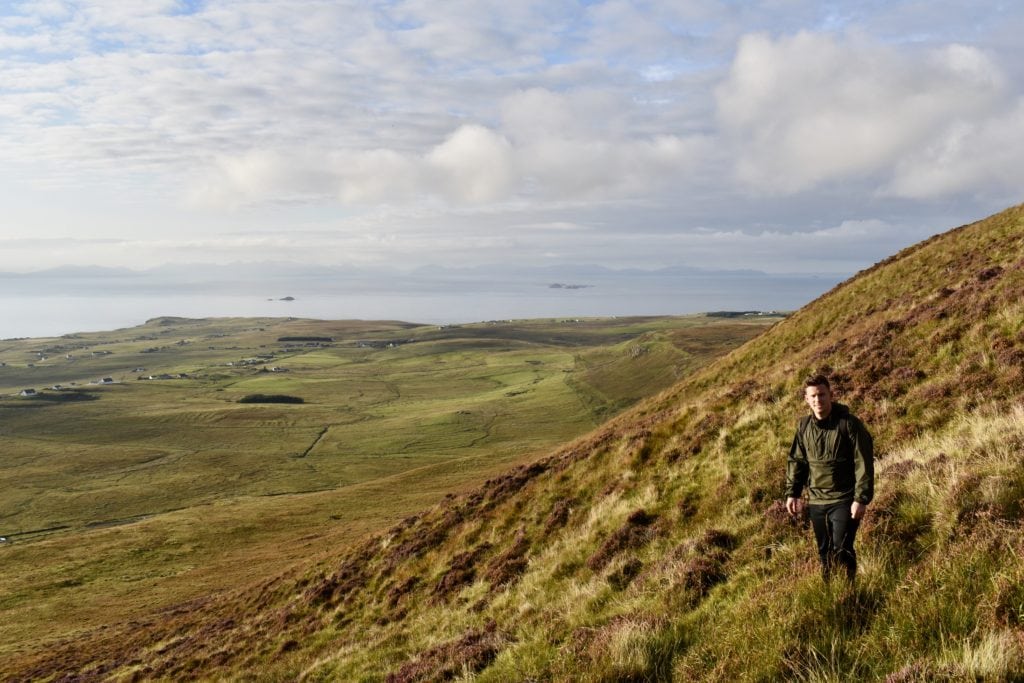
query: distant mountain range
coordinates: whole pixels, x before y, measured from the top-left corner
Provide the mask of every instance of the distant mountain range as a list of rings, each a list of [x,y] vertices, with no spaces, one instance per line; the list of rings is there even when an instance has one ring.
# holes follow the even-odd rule
[[[534,266],[492,264],[468,267],[455,267],[431,265],[404,271],[398,268],[306,265],[290,262],[269,261],[255,263],[209,264],[171,264],[142,269],[80,265],[69,265],[26,273],[0,272],[0,277],[9,293],[79,294],[83,291],[98,290],[107,292],[126,286],[134,293],[167,289],[205,288],[215,283],[232,291],[246,292],[269,283],[300,293],[331,291],[340,287],[347,291],[399,291],[426,286],[439,291],[457,290],[469,284],[488,286],[540,286],[571,283],[570,289],[606,286],[613,284],[688,281],[739,283],[758,281],[769,288],[774,283],[806,282],[820,291],[846,276],[833,274],[777,274],[754,270],[724,270],[679,266],[648,270],[635,268],[615,269],[599,265],[573,264]]]

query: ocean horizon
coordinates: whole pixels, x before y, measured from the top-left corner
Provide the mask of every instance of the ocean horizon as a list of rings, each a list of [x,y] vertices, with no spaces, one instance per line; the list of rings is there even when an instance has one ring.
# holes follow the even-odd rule
[[[678,315],[719,310],[796,310],[842,280],[808,275],[737,274],[657,273],[628,276],[594,276],[555,282],[535,279],[488,281],[476,277],[456,282],[450,279],[361,282],[356,286],[286,278],[257,282],[194,282],[175,285],[112,279],[11,280],[0,294],[0,338],[53,337],[78,333],[110,331],[137,326],[154,317],[305,317],[321,319],[384,319],[433,325],[462,324],[504,319],[646,315]]]

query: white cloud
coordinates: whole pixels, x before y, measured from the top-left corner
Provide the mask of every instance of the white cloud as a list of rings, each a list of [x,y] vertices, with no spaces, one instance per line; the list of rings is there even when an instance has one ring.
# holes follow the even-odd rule
[[[522,230],[546,232],[579,232],[588,230],[588,227],[577,223],[565,221],[552,221],[550,222],[538,223],[518,224],[511,227],[517,230]]]
[[[72,12],[70,3],[59,0],[31,0],[19,3],[19,9],[28,14],[44,18],[63,18],[69,16]]]
[[[1005,205],[1021,201],[1021,180],[1024,176],[1024,98],[1018,99],[1015,108],[979,119],[957,121],[949,125],[925,145],[902,158],[895,164],[892,181],[883,191],[893,196],[914,199],[938,199],[961,193],[992,197]]]
[[[728,78],[715,92],[723,131],[733,139],[738,178],[760,191],[796,193],[828,182],[874,178],[876,187],[887,186],[891,170],[909,156],[924,154],[940,140],[956,138],[965,122],[987,121],[1002,114],[1013,101],[1001,70],[983,51],[955,44],[936,51],[918,52],[911,48],[896,48],[861,38],[803,32],[776,40],[759,33],[742,38]],[[966,176],[946,186],[959,191],[970,186],[970,177]],[[914,185],[902,179],[889,188],[894,191]],[[950,166],[943,173],[957,173]]]
[[[556,136],[573,136],[583,134],[587,123],[592,119],[580,117],[578,112],[573,109],[599,107],[597,119],[609,109],[608,102],[579,102],[581,95],[574,94],[579,103],[576,108],[568,95],[559,94],[545,88],[531,88],[507,96],[501,104],[501,115],[503,127],[514,140],[524,142]]]
[[[502,123],[510,138],[516,141],[519,166],[524,177],[529,180],[538,196],[550,199],[600,196],[620,198],[655,193],[691,173],[709,154],[709,142],[704,136],[663,134],[650,136],[636,135],[631,129],[622,104],[609,94],[591,90],[557,93],[546,89],[534,88],[509,95],[502,104]]]
[[[422,172],[414,160],[393,150],[379,149],[354,154],[338,163],[338,173],[340,177],[339,197],[343,202],[352,204],[365,203],[378,203],[414,197],[419,193]]]
[[[273,245],[288,258],[471,261],[493,256],[527,262],[544,254],[609,263],[747,262],[757,253],[782,270],[804,243],[787,235],[815,233],[821,226],[885,220],[885,226],[844,244],[851,262],[899,242],[897,226],[937,229],[1017,200],[1024,164],[1023,51],[1012,28],[1024,25],[1024,9],[1004,6],[978,17],[976,6],[963,0],[940,0],[941,12],[919,3],[836,8],[807,1],[724,3],[702,0],[501,1],[209,0],[201,3],[52,0],[7,5],[0,19],[0,198],[5,214],[0,236],[23,234],[120,236],[146,241],[169,235],[207,240],[187,247],[56,249],[62,258],[159,260],[209,250],[210,259],[260,251],[256,246],[213,238],[241,226],[282,235],[313,228],[340,238]],[[0,254],[0,263],[27,261],[27,248]]]
[[[709,153],[710,143],[704,136],[630,136],[625,122],[614,120],[615,103],[609,98],[593,91],[566,95],[535,88],[508,97],[503,104],[499,128],[466,123],[423,151],[379,148],[362,151],[340,148],[310,152],[257,150],[216,156],[207,172],[193,186],[191,197],[200,204],[235,206],[239,204],[281,199],[324,196],[328,177],[337,185],[337,197],[344,203],[413,202],[432,197],[456,204],[502,202],[527,197],[545,201],[587,197],[621,198],[642,195],[686,177]]]
[[[427,165],[434,173],[434,177],[445,196],[461,201],[478,202],[499,200],[507,197],[513,184],[512,149],[507,139],[493,131],[478,125],[468,125],[460,128],[427,155]]]

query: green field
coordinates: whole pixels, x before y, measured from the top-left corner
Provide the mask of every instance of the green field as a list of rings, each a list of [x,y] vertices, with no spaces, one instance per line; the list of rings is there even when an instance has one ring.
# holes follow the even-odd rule
[[[434,503],[581,434],[645,396],[656,393],[779,320],[768,316],[737,319],[692,317],[508,321],[438,328],[404,323],[283,319],[152,320],[143,326],[113,332],[0,342],[0,537],[4,571],[0,577],[0,652],[35,650],[44,640],[153,612],[160,607],[285,572]],[[239,403],[256,394],[293,396],[303,403]]]

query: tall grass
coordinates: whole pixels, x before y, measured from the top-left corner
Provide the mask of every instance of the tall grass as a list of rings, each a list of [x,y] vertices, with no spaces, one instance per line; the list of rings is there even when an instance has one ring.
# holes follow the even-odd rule
[[[534,464],[504,474],[407,519],[366,544],[343,550],[246,620],[296,648],[250,653],[245,625],[223,626],[215,635],[224,660],[199,670],[213,677],[244,679],[254,667],[284,680],[301,674],[309,680],[675,681],[1024,680],[1024,532],[1021,527],[1024,474],[1024,340],[1014,333],[1024,290],[1024,209],[1018,208],[917,245],[848,281],[753,341]],[[786,447],[804,407],[799,398],[801,377],[812,370],[831,373],[843,400],[871,427],[877,446],[877,493],[858,536],[859,575],[855,585],[823,581],[806,520],[790,518],[781,505]],[[208,620],[154,626],[200,635]],[[194,656],[211,660],[210,649],[195,643]],[[168,657],[154,657],[155,666],[171,667]]]
[[[437,651],[490,621],[501,624],[503,649],[482,669],[465,668],[460,680],[666,681],[675,680],[923,681],[928,680],[1015,680],[1024,675],[1024,639],[1020,638],[1024,608],[1024,538],[1013,496],[1022,464],[1019,444],[1024,442],[1024,407],[991,405],[951,421],[945,429],[915,439],[884,455],[878,464],[879,493],[860,540],[860,573],[856,586],[821,581],[808,529],[785,522],[779,527],[728,484],[695,515],[681,508],[677,488],[659,489],[643,471],[608,491],[592,491],[593,503],[534,552],[520,581],[500,591],[479,578],[445,606],[414,602],[414,616],[370,630],[369,637],[332,650],[328,662],[309,665],[310,680],[327,680],[323,674],[380,676],[417,660],[401,653]],[[667,525],[642,544],[628,547],[598,570],[587,563],[639,508],[658,516]],[[626,449],[610,452],[600,467],[605,479],[635,456]],[[703,488],[715,488],[727,474],[714,464],[693,470]],[[535,504],[543,510],[556,488],[542,481],[532,488]],[[760,438],[756,429],[739,438],[732,448],[744,449]],[[630,581],[621,581],[623,567],[636,564]],[[427,554],[443,562],[442,548]]]

